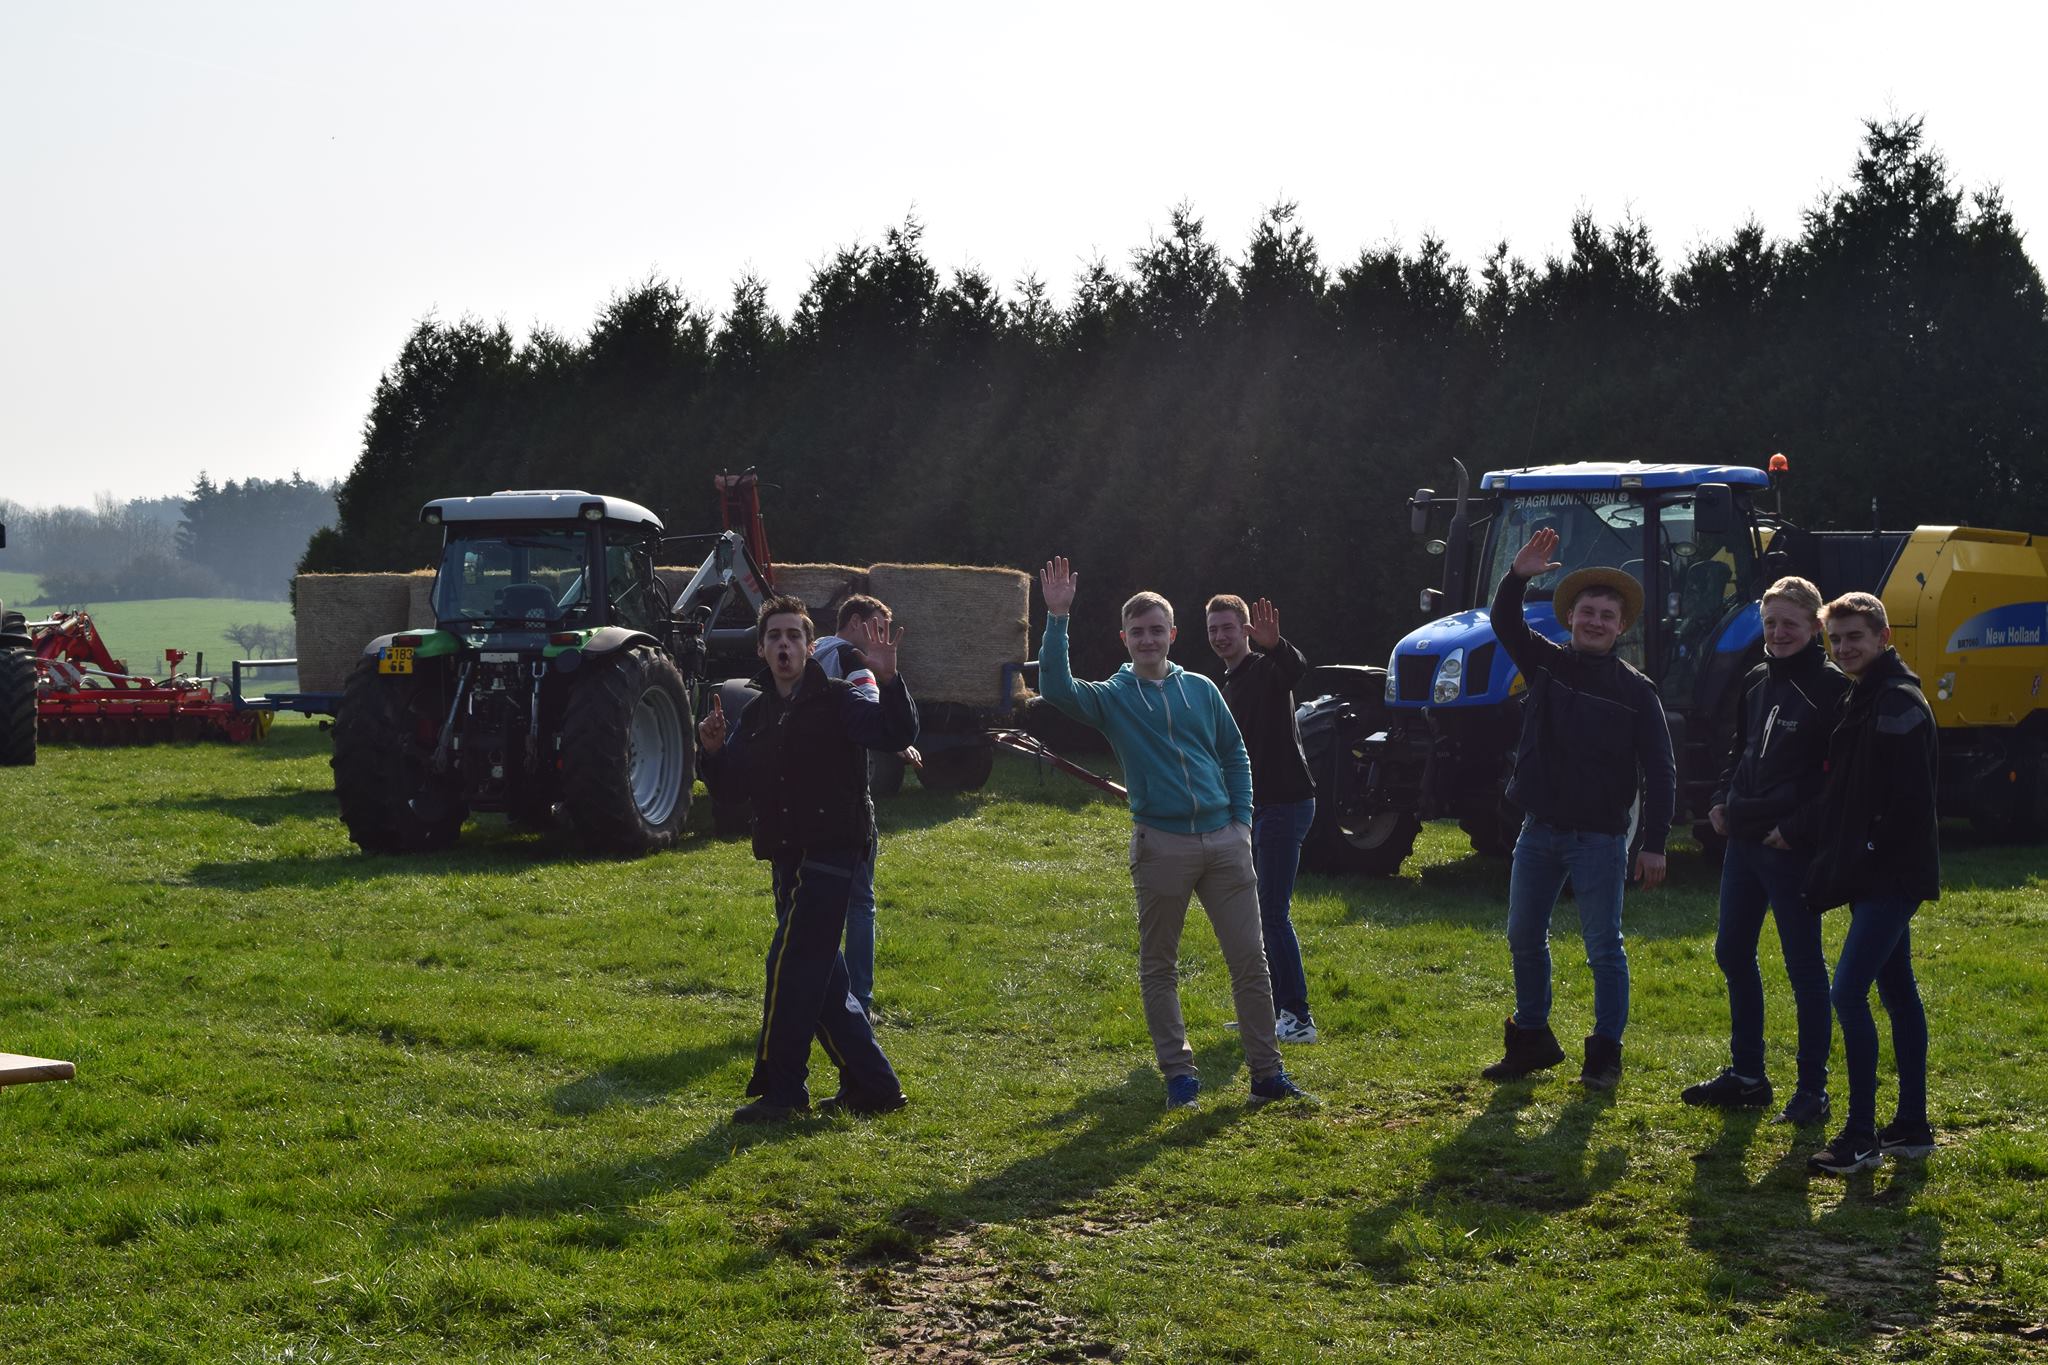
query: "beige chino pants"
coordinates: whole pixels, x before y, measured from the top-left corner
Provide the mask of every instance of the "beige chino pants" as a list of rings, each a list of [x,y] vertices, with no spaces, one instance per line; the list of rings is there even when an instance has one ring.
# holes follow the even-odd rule
[[[1178,951],[1191,895],[1199,899],[1217,935],[1228,969],[1240,1036],[1252,1079],[1262,1079],[1281,1071],[1282,1063],[1275,1036],[1275,1009],[1264,950],[1249,827],[1233,823],[1205,834],[1176,834],[1134,824],[1130,847],[1130,869],[1137,900],[1141,997],[1158,1064],[1164,1076],[1195,1075],[1197,1070],[1187,1039],[1178,993]]]

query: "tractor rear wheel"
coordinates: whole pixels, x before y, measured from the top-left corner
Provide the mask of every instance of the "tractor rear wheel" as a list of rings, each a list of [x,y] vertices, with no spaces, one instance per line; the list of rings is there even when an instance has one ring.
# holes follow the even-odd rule
[[[0,648],[0,766],[27,766],[35,764],[37,752],[36,671],[31,654],[17,648]]]
[[[367,852],[388,853],[432,850],[454,843],[469,812],[456,783],[433,775],[428,766],[440,721],[432,690],[417,676],[379,675],[374,656],[360,660],[347,678],[333,728],[335,786],[342,819],[353,841]]]
[[[644,644],[580,671],[567,700],[561,733],[562,802],[566,815],[588,846],[605,852],[636,855],[673,847],[687,818],[694,775],[694,748],[690,709],[682,677],[669,657]]]

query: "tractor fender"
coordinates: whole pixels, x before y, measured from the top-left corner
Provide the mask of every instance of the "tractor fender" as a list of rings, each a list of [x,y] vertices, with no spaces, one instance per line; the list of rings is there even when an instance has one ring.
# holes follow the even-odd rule
[[[594,660],[606,658],[622,650],[643,645],[660,649],[660,642],[648,633],[621,626],[608,626],[596,630],[580,648],[581,653]]]
[[[368,642],[362,652],[364,657],[376,657],[400,635],[418,638],[420,642],[415,648],[415,658],[431,658],[456,652],[458,645],[456,638],[448,632],[428,628],[397,631],[378,636]]]

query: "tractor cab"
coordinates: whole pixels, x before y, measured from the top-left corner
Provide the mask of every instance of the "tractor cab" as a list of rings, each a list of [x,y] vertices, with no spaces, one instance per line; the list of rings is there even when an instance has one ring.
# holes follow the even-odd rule
[[[663,638],[667,633],[668,608],[654,575],[654,556],[664,528],[652,513],[634,503],[572,491],[496,493],[487,497],[437,499],[422,508],[422,521],[443,526],[445,538],[434,595],[435,616],[440,629],[464,637],[502,633],[548,635],[618,625]]]

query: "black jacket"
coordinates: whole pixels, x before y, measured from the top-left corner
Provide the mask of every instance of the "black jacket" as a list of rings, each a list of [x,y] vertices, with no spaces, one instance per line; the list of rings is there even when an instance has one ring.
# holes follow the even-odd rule
[[[1271,652],[1253,651],[1225,674],[1221,689],[1248,751],[1252,770],[1254,806],[1305,801],[1315,796],[1315,787],[1302,751],[1293,688],[1307,672],[1307,662],[1302,652],[1283,638]]]
[[[1789,846],[1814,853],[1807,883],[1808,905],[1817,912],[1857,900],[1891,898],[1938,900],[1940,879],[1936,802],[1938,740],[1934,717],[1914,674],[1890,648],[1851,687],[1829,743],[1826,783],[1820,799],[1798,811],[1778,827]]]
[[[1737,709],[1734,739],[1711,804],[1723,806],[1729,838],[1755,844],[1788,817],[1817,799],[1825,786],[1829,740],[1851,682],[1830,660],[1818,637],[1806,648],[1786,659],[1766,658],[1745,677]]]
[[[1657,689],[1645,676],[1614,654],[1583,654],[1531,632],[1522,613],[1527,580],[1510,572],[1503,577],[1492,602],[1491,621],[1496,638],[1522,673],[1528,687],[1514,772],[1507,794],[1521,808],[1545,822],[1563,828],[1610,834],[1626,833],[1631,809],[1640,791],[1642,802],[1639,824],[1642,850],[1663,853],[1675,802],[1675,773],[1669,728]]]
[[[868,794],[867,747],[899,750],[915,742],[918,730],[916,707],[900,674],[879,687],[879,702],[845,680],[831,678],[811,659],[792,697],[782,698],[770,679],[740,715],[720,753],[705,757],[706,782],[745,791],[752,801],[755,857],[765,860],[811,848],[864,850],[874,837],[873,807]]]

